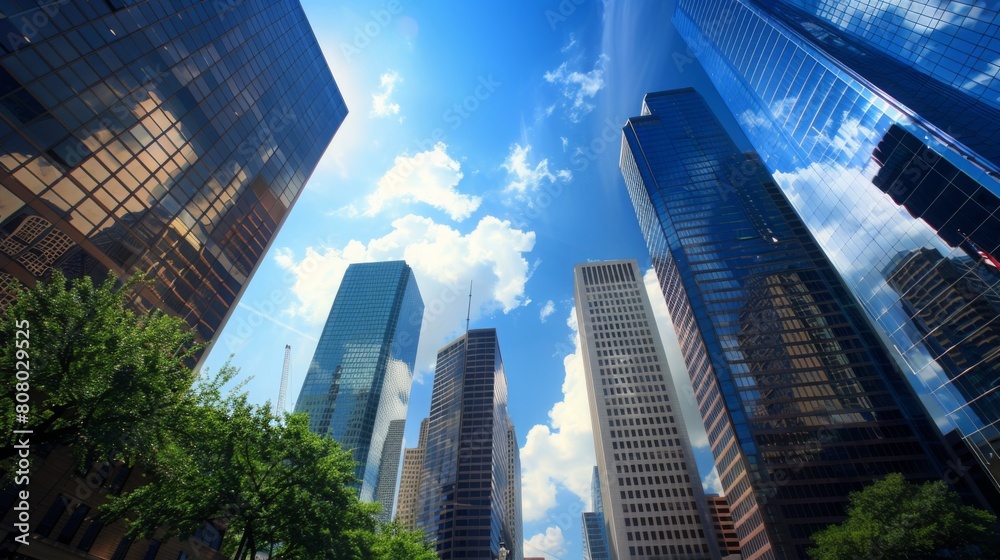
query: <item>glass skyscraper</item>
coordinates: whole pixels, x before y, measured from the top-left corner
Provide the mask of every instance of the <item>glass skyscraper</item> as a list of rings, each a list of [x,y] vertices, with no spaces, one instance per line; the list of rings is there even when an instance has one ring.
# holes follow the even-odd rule
[[[814,531],[845,518],[848,494],[894,471],[916,481],[940,477],[944,445],[931,420],[837,274],[755,153],[741,153],[697,91],[687,89],[646,95],[641,116],[629,120],[624,129],[620,166],[680,341],[725,495],[728,500],[745,560],[804,558]]]
[[[574,291],[599,480],[593,485],[601,497],[594,503],[601,508],[609,557],[616,560],[712,560],[719,557],[697,465],[671,373],[638,262],[632,259],[578,264],[574,270]]]
[[[592,478],[592,512],[582,512],[583,552],[583,560],[610,560],[610,555],[605,522],[599,472],[595,465]]]
[[[995,404],[1000,387],[995,372],[998,344],[992,333],[1000,322],[999,310],[989,302],[1000,281],[1000,142],[1000,105],[997,61],[1000,57],[1000,22],[995,5],[957,2],[835,2],[831,0],[678,0],[673,23],[691,47],[775,179],[891,349],[892,356],[914,384],[932,393],[947,429],[956,425],[1000,488],[1000,423]],[[931,284],[934,293],[919,291]]]
[[[509,560],[521,560],[524,555],[522,541],[514,539],[520,533],[521,519],[509,519],[508,486],[514,481],[509,470],[519,466],[519,459],[510,457],[510,453],[519,453],[517,446],[509,444],[509,436],[513,431],[507,409],[508,387],[496,329],[473,329],[439,351],[437,357],[426,447],[419,491],[417,526],[434,546],[440,560],[467,559],[493,560],[502,542],[510,552]],[[515,516],[521,512],[517,506]]]
[[[346,271],[320,338],[297,401],[295,412],[308,412],[310,431],[337,440],[345,450],[351,451],[355,460],[360,500],[370,502],[378,499],[382,505],[381,518],[388,520],[393,508],[399,459],[424,306],[413,272],[404,261],[351,264]]]
[[[346,114],[346,107],[302,9],[297,0],[195,1],[20,2],[0,0],[0,213],[0,308],[9,304],[18,285],[32,285],[58,268],[68,276],[128,276],[142,270],[156,283],[140,292],[139,307],[160,309],[184,318],[204,341],[212,338],[225,320]]]

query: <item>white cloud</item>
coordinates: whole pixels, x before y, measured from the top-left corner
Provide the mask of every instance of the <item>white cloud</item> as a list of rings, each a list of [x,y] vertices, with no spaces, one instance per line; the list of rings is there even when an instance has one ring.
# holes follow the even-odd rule
[[[570,103],[568,115],[571,121],[578,122],[581,117],[593,110],[594,106],[590,101],[604,86],[604,75],[609,57],[602,53],[596,61],[594,67],[590,72],[569,71],[567,62],[562,63],[558,68],[544,74],[544,79],[548,82],[562,86],[563,94]]]
[[[469,282],[473,282],[472,320],[495,311],[507,312],[526,304],[525,288],[530,267],[523,254],[532,251],[535,241],[534,232],[515,229],[510,223],[491,216],[483,217],[473,230],[465,234],[447,225],[435,223],[431,218],[408,215],[392,222],[392,232],[367,242],[352,240],[342,246],[307,247],[304,256],[298,257],[288,248],[279,249],[276,258],[278,265],[288,273],[295,299],[286,312],[314,324],[320,324],[326,319],[344,273],[350,263],[403,259],[412,267],[425,305],[417,362],[417,372],[430,371],[438,349],[464,330]]]
[[[562,143],[562,147],[564,152],[567,150],[569,142],[567,137],[560,137],[561,143]]]
[[[380,76],[380,90],[376,93],[372,93],[372,103],[371,116],[378,117],[384,117],[398,115],[400,111],[400,106],[396,103],[392,102],[389,98],[395,88],[396,83],[402,81],[397,73],[393,71],[388,71]]]
[[[554,313],[555,309],[554,303],[552,300],[548,300],[544,305],[540,311],[539,316],[542,323],[546,322],[547,318]]]
[[[565,356],[563,362],[565,375],[562,387],[563,400],[554,404],[549,413],[549,425],[538,424],[532,427],[527,434],[525,446],[520,450],[522,467],[522,513],[525,523],[543,519],[548,511],[556,506],[556,494],[559,487],[567,489],[580,498],[583,508],[590,504],[591,479],[595,458],[588,398],[575,308],[570,311],[567,323],[571,330],[573,343],[572,352]],[[572,349],[567,343],[566,350]]]
[[[564,537],[559,527],[548,527],[544,533],[539,533],[524,541],[524,556],[540,556],[548,560],[558,560],[562,558],[567,554]]]
[[[394,200],[401,200],[405,202],[422,202],[444,211],[454,220],[461,221],[470,216],[480,205],[482,201],[481,197],[462,194],[455,188],[463,177],[459,162],[447,155],[447,144],[439,142],[430,150],[409,156],[405,153],[395,158],[393,166],[378,181],[376,190],[366,198],[369,207],[365,214],[371,216],[378,214],[386,204]]]
[[[572,179],[572,173],[566,169],[557,170],[553,173],[549,169],[549,163],[547,158],[540,161],[533,167],[528,163],[528,154],[531,149],[530,145],[521,146],[520,144],[515,144],[510,147],[510,152],[501,166],[509,173],[510,181],[505,188],[505,192],[513,192],[519,195],[535,191],[545,182],[551,183],[566,182]]]
[[[706,494],[712,494],[723,495],[723,490],[721,481],[716,467],[713,467],[712,469],[702,480],[703,487]]]
[[[673,399],[680,401],[681,411],[692,447],[707,448],[709,443],[693,389],[666,304],[655,271],[651,268],[646,271],[643,278],[646,290],[650,298],[654,317],[666,353],[667,361],[677,394]]]
[[[577,42],[574,34],[571,33],[567,44],[561,48],[561,52],[566,52],[570,50],[574,46],[578,43]]]

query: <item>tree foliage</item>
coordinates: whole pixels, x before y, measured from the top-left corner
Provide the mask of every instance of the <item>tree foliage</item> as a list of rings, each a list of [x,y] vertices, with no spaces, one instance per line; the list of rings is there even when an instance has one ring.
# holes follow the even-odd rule
[[[272,559],[379,560],[401,558],[434,558],[418,536],[390,526],[378,532],[374,518],[378,505],[360,503],[353,488],[355,466],[350,453],[341,449],[335,441],[310,433],[306,414],[291,414],[279,419],[268,405],[253,405],[238,388],[224,395],[221,390],[237,372],[227,367],[212,381],[200,383],[194,393],[197,397],[180,424],[174,444],[160,459],[161,468],[151,474],[149,483],[114,501],[105,509],[111,518],[128,517],[133,535],[147,537],[178,536],[184,538],[195,534],[210,519],[227,528],[222,552],[235,559],[252,558],[255,551],[267,551]]]
[[[222,530],[222,552],[233,559],[244,560],[263,550],[274,560],[432,560],[436,557],[419,535],[390,524],[380,528],[374,516],[379,506],[359,502],[353,486],[355,467],[351,455],[332,440],[309,432],[306,414],[275,416],[269,404],[253,405],[240,385],[228,391],[238,372],[227,365],[213,378],[196,381],[186,361],[201,349],[182,320],[159,313],[133,313],[128,305],[135,286],[144,281],[140,276],[119,287],[113,278],[96,287],[88,278],[68,282],[56,272],[52,280],[22,291],[0,321],[0,365],[6,372],[30,371],[27,381],[4,375],[1,418],[7,443],[0,452],[0,473],[13,457],[13,429],[32,430],[31,446],[65,445],[75,449],[83,465],[92,460],[118,460],[145,468],[146,483],[102,505],[104,522],[126,518],[131,536],[163,539],[172,536],[187,538],[196,550],[216,530]],[[17,417],[18,393],[26,393],[29,406],[26,423]]]
[[[154,459],[181,401],[194,380],[184,361],[201,348],[193,343],[193,337],[183,320],[157,312],[137,315],[127,306],[134,287],[143,281],[140,275],[118,288],[113,277],[96,287],[88,277],[68,282],[56,271],[50,280],[20,292],[18,299],[5,311],[0,327],[0,369],[5,372],[0,416],[6,443],[0,450],[0,470],[7,468],[13,453],[13,429],[32,430],[32,446],[67,444],[80,452],[80,459],[112,456],[129,463]],[[29,411],[26,424],[15,416],[15,398],[27,387]],[[14,377],[17,371],[29,373],[27,380]]]
[[[809,551],[811,558],[819,560],[918,560],[939,558],[962,559],[998,559],[997,517],[983,510],[961,504],[957,495],[942,481],[928,482],[918,486],[908,482],[899,474],[892,474],[860,491],[851,494],[847,520],[818,532],[812,537],[817,546]]]
[[[407,530],[395,523],[390,523],[382,526],[375,532],[363,532],[357,535],[355,539],[357,548],[355,557],[359,559],[390,560],[437,560],[438,557],[434,550],[425,543],[421,532]]]

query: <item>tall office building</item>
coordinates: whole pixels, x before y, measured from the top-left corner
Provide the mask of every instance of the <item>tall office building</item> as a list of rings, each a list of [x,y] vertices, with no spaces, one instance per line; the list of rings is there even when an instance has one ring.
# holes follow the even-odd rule
[[[812,532],[845,518],[848,494],[894,471],[914,480],[940,478],[944,445],[932,422],[842,282],[755,153],[741,153],[697,91],[687,89],[646,95],[641,116],[629,119],[623,131],[621,169],[677,332],[745,560],[805,558]]]
[[[410,530],[416,530],[416,515],[419,499],[419,487],[425,454],[429,421],[426,417],[421,422],[417,447],[404,449],[403,464],[395,515],[395,521],[404,528]]]
[[[595,465],[592,478],[592,512],[582,512],[583,548],[583,554],[584,560],[610,560],[610,555],[604,517],[604,511],[601,493],[600,477],[598,469]]]
[[[983,360],[954,369],[952,358],[924,333],[950,329],[955,320],[950,314],[938,315],[931,324],[908,308],[908,298],[882,274],[901,252],[932,250],[951,262],[968,257],[976,275],[986,278],[1000,263],[1000,143],[995,141],[1000,122],[996,61],[1000,56],[1000,23],[995,7],[973,3],[883,2],[847,3],[824,0],[678,0],[673,23],[692,48],[774,178],[885,339],[897,363],[912,381],[927,388],[944,411],[944,420],[958,428],[1000,489],[1000,418],[984,404],[996,398],[1000,385],[984,386],[960,379],[989,377],[992,362]],[[981,349],[982,332],[971,330],[956,333],[960,347]],[[951,290],[939,290],[933,306],[945,307]],[[994,312],[982,317],[984,327],[1000,320]],[[1000,278],[993,274],[988,284],[995,288]],[[976,384],[981,393],[967,392]]]
[[[495,558],[502,543],[510,552],[509,559],[523,559],[522,541],[515,541],[511,526],[521,524],[521,519],[508,520],[507,487],[512,479],[508,469],[518,462],[508,455],[518,449],[509,445],[508,435],[511,424],[507,410],[507,380],[495,329],[473,329],[439,351],[437,357],[425,455],[420,485],[417,524],[442,560],[473,558],[488,560]]]
[[[139,270],[156,282],[141,291],[138,307],[156,308],[184,318],[205,341],[219,331],[346,114],[344,102],[298,1],[247,0],[220,7],[218,2],[188,0],[172,2],[114,0],[106,2],[0,2],[0,176],[0,309],[9,303],[18,284],[32,285],[58,268],[70,277],[116,275],[124,278]]]
[[[405,421],[424,307],[412,270],[402,261],[351,264],[346,271],[320,338],[297,401],[295,412],[308,412],[310,431],[337,440],[344,449],[351,451],[357,464],[356,476],[359,481],[359,496],[362,501],[376,501],[381,478],[383,516],[390,516],[395,495],[395,481],[402,442],[402,425]],[[392,481],[388,488],[385,483],[389,477]]]
[[[704,493],[674,385],[638,263],[634,259],[576,265],[574,272],[576,307],[595,444],[601,499],[611,559],[615,560],[662,559],[716,559],[719,554],[710,525]]]
[[[518,442],[514,425],[508,416],[509,424],[506,431],[506,436],[508,451],[507,481],[505,491],[505,515],[508,526],[508,533],[510,537],[510,543],[516,543],[516,547],[506,544],[506,548],[510,551],[509,560],[523,560],[523,530],[521,472],[521,467]]]
[[[405,419],[397,419],[389,422],[389,426],[386,435],[379,464],[379,473],[375,491],[375,501],[381,505],[381,509],[377,517],[382,523],[388,523],[393,517],[393,512],[396,499],[397,477],[399,473],[400,459],[405,427]]]
[[[724,560],[732,558],[738,560],[742,557],[740,553],[739,541],[733,521],[728,502],[724,496],[709,494],[706,499],[712,524],[718,543],[720,551]]]

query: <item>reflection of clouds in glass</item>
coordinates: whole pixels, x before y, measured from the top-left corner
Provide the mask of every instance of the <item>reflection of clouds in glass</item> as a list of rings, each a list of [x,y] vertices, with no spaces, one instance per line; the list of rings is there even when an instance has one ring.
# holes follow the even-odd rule
[[[926,223],[913,217],[872,184],[871,179],[880,167],[872,160],[862,168],[833,163],[812,162],[809,166],[774,173],[775,179],[834,264],[848,282],[869,313],[888,335],[890,347],[899,354],[923,387],[938,394],[939,401],[949,411],[956,411],[946,416],[935,415],[936,422],[943,426],[951,422],[967,426],[970,421],[959,408],[961,399],[951,394],[947,376],[920,341],[922,337],[912,326],[909,317],[898,302],[899,295],[886,283],[882,271],[899,252],[918,247],[934,247],[947,255],[951,250]],[[856,120],[847,120],[829,142],[833,145],[866,145],[869,132],[862,129]]]
[[[996,64],[997,55],[996,46],[969,58],[971,48],[961,41],[971,38],[973,47],[981,34],[989,36],[991,27],[996,29],[992,14],[984,6],[940,0],[927,0],[917,3],[906,0],[884,0],[865,4],[826,0],[811,2],[800,0],[786,0],[790,3],[858,37],[890,55],[941,81],[966,91],[995,106],[1000,106],[996,95],[990,95],[989,90],[998,90],[996,73],[990,63]],[[949,53],[953,59],[959,54],[965,66],[940,62],[949,60]]]

